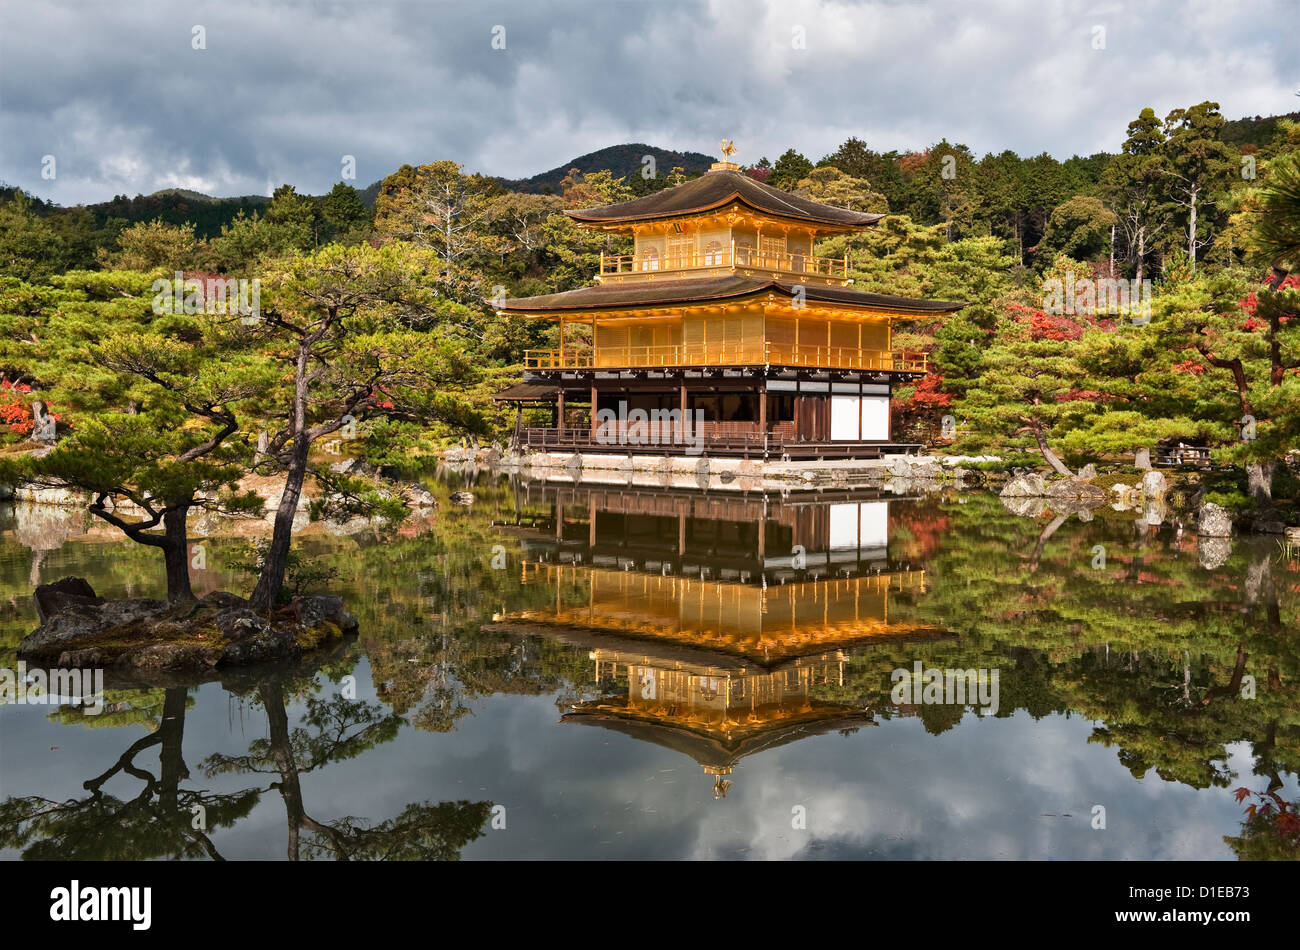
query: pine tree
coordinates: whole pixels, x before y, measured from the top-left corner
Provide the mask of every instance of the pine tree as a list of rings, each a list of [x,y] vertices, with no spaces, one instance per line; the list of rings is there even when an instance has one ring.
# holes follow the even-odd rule
[[[269,610],[277,602],[286,569],[298,503],[311,466],[311,447],[320,439],[364,425],[368,419],[383,417],[420,420],[445,419],[468,423],[474,417],[458,390],[475,372],[463,338],[443,327],[424,333],[411,328],[437,314],[440,303],[434,288],[443,263],[433,254],[399,241],[379,247],[329,245],[314,254],[289,259],[270,277],[263,291],[262,348],[290,383],[274,392],[274,399],[258,411],[268,430],[262,466],[277,466],[284,471],[285,484],[275,516],[273,533],[252,598],[253,607]]]
[[[274,384],[261,360],[251,352],[249,330],[238,313],[177,312],[171,279],[131,271],[73,272],[56,279],[56,290],[34,300],[27,286],[10,283],[0,295],[0,339],[4,339],[4,360],[64,414],[71,429],[51,452],[7,459],[5,479],[90,493],[90,512],[137,542],[163,550],[169,602],[192,600],[186,519],[193,509],[232,512],[259,511],[262,502],[236,486],[248,463],[247,445],[237,439],[243,409]],[[197,289],[188,288],[193,306]]]

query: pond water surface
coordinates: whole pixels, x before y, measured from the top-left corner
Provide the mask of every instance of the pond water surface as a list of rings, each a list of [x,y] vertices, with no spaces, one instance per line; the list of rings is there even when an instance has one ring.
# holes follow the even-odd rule
[[[439,515],[391,534],[311,532],[299,546],[362,623],[358,637],[293,667],[219,673],[206,682],[108,683],[103,713],[92,717],[77,705],[0,705],[0,856],[7,858],[894,858],[1295,858],[1294,838],[1269,810],[1248,819],[1248,805],[1300,799],[1300,649],[1297,638],[1299,564],[1270,539],[1237,539],[1228,551],[1200,551],[1192,531],[1106,508],[1090,520],[1016,516],[990,495],[776,494],[533,484],[479,473],[468,486],[438,482]],[[36,626],[31,585],[69,575],[85,576],[102,596],[158,596],[163,574],[156,553],[115,538],[80,512],[28,508],[4,511],[0,541],[0,666],[14,668],[17,642]],[[242,542],[209,525],[195,586],[249,592]],[[456,486],[476,493],[468,508],[445,500]]]

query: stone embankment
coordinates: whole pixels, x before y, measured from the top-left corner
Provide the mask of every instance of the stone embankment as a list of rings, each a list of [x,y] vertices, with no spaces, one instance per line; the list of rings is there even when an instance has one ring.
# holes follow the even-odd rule
[[[983,458],[942,458],[933,456],[891,455],[879,459],[769,460],[703,456],[645,456],[601,453],[535,453],[490,457],[467,450],[452,450],[443,457],[451,465],[488,465],[550,482],[637,487],[691,488],[705,490],[776,491],[835,488],[900,488],[925,490],[941,487],[961,487],[970,473],[961,463],[991,460]]]
[[[1107,506],[1116,512],[1137,511],[1139,523],[1147,527],[1156,527],[1173,517],[1168,497],[1170,488],[1168,477],[1161,471],[1147,470],[1134,485],[1116,481],[1105,488],[1091,483],[1097,476],[1096,468],[1090,465],[1073,478],[1046,478],[1037,473],[1017,471],[1000,491],[1003,505],[1015,514],[1027,517],[1038,517],[1048,511],[1061,515],[1077,514],[1081,520],[1092,520],[1095,509]],[[1212,569],[1224,565],[1231,553],[1232,537],[1236,528],[1229,512],[1213,502],[1201,501],[1192,513],[1195,524],[1199,560],[1203,566]],[[1261,526],[1252,524],[1252,528],[1259,531]]]

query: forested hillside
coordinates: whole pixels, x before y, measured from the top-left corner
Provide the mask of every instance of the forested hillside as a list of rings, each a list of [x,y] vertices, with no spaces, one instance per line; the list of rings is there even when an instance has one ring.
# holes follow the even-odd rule
[[[1300,321],[1296,320],[1300,266],[1300,129],[1295,116],[1226,120],[1212,101],[1159,114],[1142,109],[1112,152],[1060,161],[1049,155],[986,154],[943,140],[920,152],[880,152],[856,136],[818,159],[791,149],[745,168],[755,178],[828,204],[889,214],[865,233],[822,242],[818,254],[848,257],[855,288],[900,295],[966,301],[970,306],[948,318],[905,326],[895,345],[929,352],[933,374],[901,393],[895,408],[897,434],[956,446],[1054,466],[1128,457],[1138,449],[1177,442],[1209,447],[1244,476],[1222,494],[1228,504],[1267,503],[1271,491],[1298,494],[1281,462],[1300,440]],[[469,359],[456,393],[465,403],[403,417],[403,438],[443,438],[465,431],[502,433],[507,425],[489,395],[518,377],[524,349],[554,344],[554,327],[496,312],[490,300],[572,289],[593,281],[601,253],[626,253],[623,239],[576,227],[562,210],[610,203],[685,181],[704,168],[707,157],[625,144],[576,159],[571,167],[509,184],[446,160],[400,168],[374,187],[372,204],[344,181],[319,198],[283,184],[271,198],[216,201],[177,191],[64,210],[10,190],[0,208],[0,318],[6,343],[0,362],[7,382],[54,393],[77,350],[149,275],[220,275],[266,280],[328,258],[332,247],[418,251],[431,295],[408,326]],[[32,363],[32,347],[66,331],[60,358]],[[1126,281],[1123,300],[1098,296],[1105,282]],[[75,308],[75,322],[53,319]]]

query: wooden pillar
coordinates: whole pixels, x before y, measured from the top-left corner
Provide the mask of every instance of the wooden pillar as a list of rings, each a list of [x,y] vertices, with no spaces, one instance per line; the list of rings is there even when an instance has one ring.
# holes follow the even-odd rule
[[[561,314],[559,324],[559,365],[562,369],[564,365],[565,349],[565,319]]]
[[[683,557],[685,552],[686,534],[686,515],[684,511],[679,511],[678,516],[678,533],[677,554],[679,558]]]
[[[593,377],[590,390],[590,401],[591,405],[590,418],[590,433],[593,440],[595,439],[596,433],[597,398],[598,396],[596,384]]]
[[[680,400],[681,422],[679,429],[674,438],[681,443],[685,441],[688,428],[693,426],[693,420],[689,419],[688,396],[687,388],[684,379],[680,385]],[[690,432],[692,439],[701,439],[704,433],[698,433],[692,430]]]
[[[556,409],[556,423],[555,427],[562,435],[564,428],[565,394],[563,388],[559,388]]]
[[[596,500],[594,492],[589,494],[589,509],[588,513],[589,521],[589,550],[594,551],[596,544],[596,523],[597,517]]]
[[[886,425],[886,436],[888,441],[892,442],[892,379],[887,385],[887,402]]]

